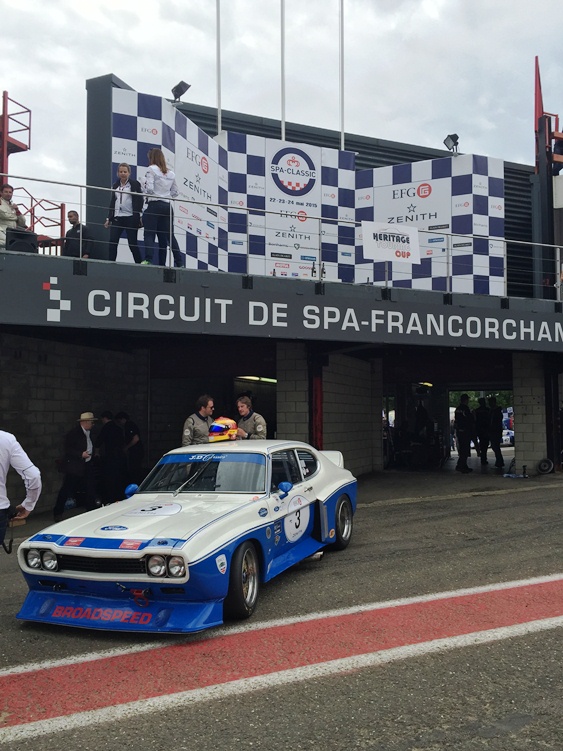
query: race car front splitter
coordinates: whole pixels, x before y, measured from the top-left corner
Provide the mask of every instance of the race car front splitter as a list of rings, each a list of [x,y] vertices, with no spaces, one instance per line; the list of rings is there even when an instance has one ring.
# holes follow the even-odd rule
[[[195,632],[221,624],[223,620],[223,601],[210,601],[201,603],[157,600],[148,600],[140,591],[137,595],[132,591],[130,600],[60,592],[44,592],[32,590],[28,594],[18,615],[17,619],[68,626],[104,630],[184,633]]]

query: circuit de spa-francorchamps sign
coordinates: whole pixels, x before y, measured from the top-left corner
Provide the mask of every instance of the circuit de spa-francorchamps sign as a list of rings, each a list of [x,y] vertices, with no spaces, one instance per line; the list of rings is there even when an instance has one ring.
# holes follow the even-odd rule
[[[476,303],[474,296],[455,295],[448,305],[441,293],[392,290],[391,300],[374,287],[258,277],[113,264],[102,261],[76,261],[72,259],[5,252],[0,252],[0,323],[13,325],[238,336],[380,344],[407,344],[537,351],[561,351],[563,344],[563,314],[554,312],[557,304],[551,301],[533,301],[533,307],[522,300],[518,309],[501,309],[499,297],[480,298]]]

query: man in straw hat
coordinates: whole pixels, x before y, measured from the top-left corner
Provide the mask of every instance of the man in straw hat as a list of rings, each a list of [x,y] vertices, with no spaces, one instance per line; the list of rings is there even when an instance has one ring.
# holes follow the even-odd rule
[[[96,481],[93,460],[93,446],[90,431],[96,419],[92,412],[83,412],[77,420],[78,424],[67,433],[64,439],[64,456],[61,469],[65,476],[53,511],[54,521],[61,521],[67,499],[71,497],[78,499],[83,497],[86,510],[91,510],[100,505],[96,499]]]

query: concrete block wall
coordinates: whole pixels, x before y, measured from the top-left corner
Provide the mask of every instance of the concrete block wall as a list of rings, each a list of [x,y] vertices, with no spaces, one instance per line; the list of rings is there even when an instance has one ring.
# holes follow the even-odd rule
[[[309,382],[306,344],[301,342],[282,342],[277,345],[276,365],[277,379],[277,438],[309,441]]]
[[[329,366],[323,367],[323,392],[324,448],[328,450],[338,450],[343,453],[346,467],[357,475],[383,470],[382,442],[382,404],[383,398],[382,365],[381,361],[366,362],[343,355],[330,355]]]
[[[515,427],[515,456],[517,473],[522,471],[522,466],[526,464],[528,474],[535,474],[538,462],[547,456],[546,418],[545,409],[545,388],[543,355],[534,353],[513,353],[513,395]]]
[[[115,412],[125,409],[139,426],[142,436],[147,436],[148,364],[148,353],[143,349],[121,352],[75,344],[2,333],[0,339],[0,428],[16,435],[29,457],[42,471],[43,491],[36,510],[46,510],[52,508],[63,477],[57,472],[55,461],[61,456],[63,435],[74,426],[81,412],[91,410],[98,416],[101,411],[109,409]],[[8,494],[13,502],[20,502],[24,496],[23,482],[13,470],[8,475]],[[86,342],[89,334],[86,330],[83,335]]]

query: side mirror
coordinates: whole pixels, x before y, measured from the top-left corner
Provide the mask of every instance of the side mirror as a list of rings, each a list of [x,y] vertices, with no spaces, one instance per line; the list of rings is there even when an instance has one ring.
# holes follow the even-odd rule
[[[139,487],[138,485],[133,483],[133,484],[128,485],[125,490],[125,498],[129,498],[133,495],[138,491]]]
[[[278,490],[281,491],[280,494],[280,499],[282,499],[286,497],[292,489],[294,485],[290,482],[286,481],[282,481],[278,486]]]

